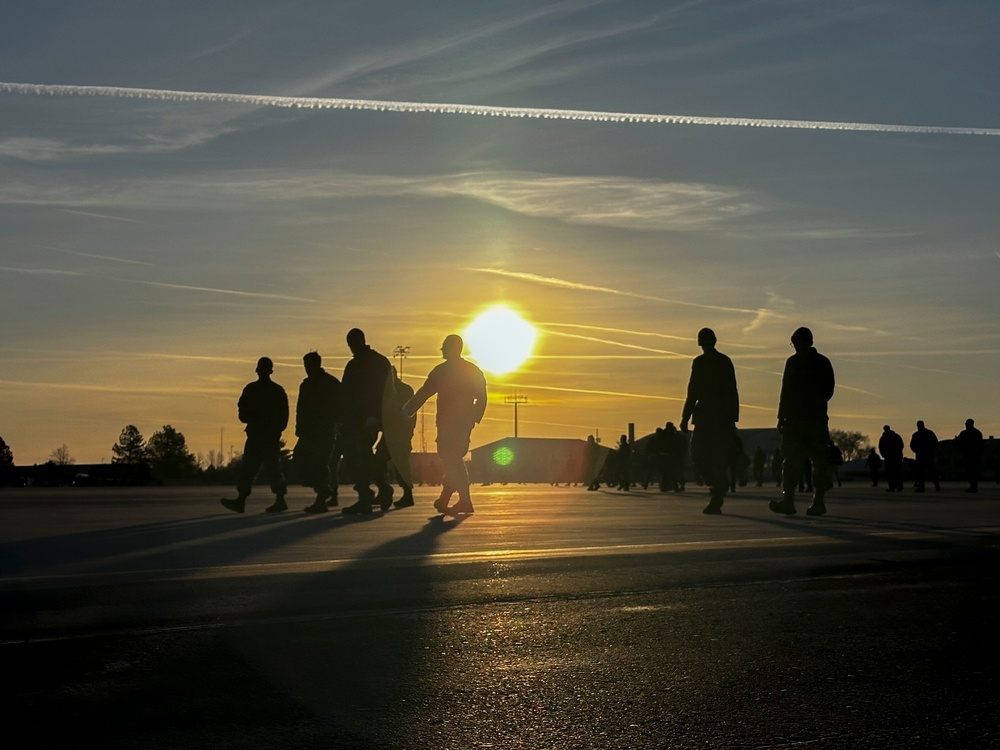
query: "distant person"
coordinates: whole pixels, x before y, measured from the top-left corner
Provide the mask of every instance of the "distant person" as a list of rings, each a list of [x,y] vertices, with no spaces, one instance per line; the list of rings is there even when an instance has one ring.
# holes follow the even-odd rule
[[[667,422],[664,428],[666,459],[668,475],[667,485],[672,492],[684,492],[686,484],[685,469],[686,460],[689,451],[687,442],[684,436],[672,422]]]
[[[771,459],[771,466],[772,478],[778,487],[782,486],[783,478],[784,457],[781,452],[780,448],[776,448]]]
[[[585,448],[585,452],[582,481],[588,491],[596,491],[599,487],[598,478],[599,468],[598,464],[599,458],[599,449],[596,441],[594,435],[588,435]]]
[[[698,332],[697,342],[704,352],[693,360],[686,398],[682,411],[681,432],[687,432],[689,420],[696,426],[690,447],[695,469],[709,488],[710,500],[702,512],[719,515],[730,483],[728,475],[739,413],[739,399],[734,366],[730,358],[716,349],[717,337],[712,329],[704,328]]]
[[[807,459],[812,465],[813,501],[806,511],[808,515],[823,515],[826,511],[824,496],[827,478],[829,432],[828,427],[828,404],[835,390],[834,372],[829,359],[819,353],[813,345],[813,335],[810,329],[801,326],[791,335],[791,344],[796,353],[786,360],[779,399],[777,426],[782,436],[781,448],[784,458],[782,500],[769,502],[769,509],[776,513],[792,514],[796,512],[794,501],[798,471]]]
[[[982,463],[984,448],[983,435],[974,425],[974,419],[967,419],[965,423],[965,429],[955,438],[957,447],[963,459],[969,483],[969,487],[963,491],[973,493],[978,492],[978,485],[982,468]]]
[[[925,483],[929,478],[932,482],[936,492],[941,489],[936,468],[935,456],[938,445],[938,438],[932,430],[926,428],[923,421],[916,421],[917,430],[912,434],[909,446],[915,457],[914,468],[914,491],[921,493],[925,491]]]
[[[882,434],[879,439],[878,450],[883,459],[888,487],[886,491],[891,492],[901,491],[903,487],[901,476],[902,472],[904,443],[902,437],[891,429],[889,425],[884,425]]]
[[[287,426],[289,415],[288,399],[285,390],[272,380],[273,362],[269,357],[261,357],[256,364],[257,380],[246,385],[238,402],[238,417],[246,426],[246,441],[237,472],[237,498],[221,498],[221,505],[237,514],[245,511],[245,500],[250,494],[258,472],[263,468],[276,501],[266,508],[266,512],[275,513],[287,510],[285,499],[287,488],[281,467],[281,434]]]
[[[628,440],[627,436],[623,434],[620,438],[615,455],[615,482],[618,489],[624,491],[630,491],[631,481],[631,471],[632,447]]]
[[[871,448],[865,464],[869,471],[872,482],[871,487],[878,487],[879,470],[883,463],[875,448]]]
[[[302,357],[306,376],[300,385],[296,406],[295,434],[298,439],[293,451],[293,460],[301,482],[315,492],[314,502],[303,510],[308,513],[327,513],[330,498],[336,503],[336,496],[331,487],[330,465],[337,434],[337,428],[340,417],[340,381],[323,368],[321,355],[313,350]]]
[[[347,333],[346,340],[353,356],[346,364],[342,380],[344,439],[343,451],[355,479],[355,487],[359,501],[342,509],[344,514],[371,514],[376,496],[370,486],[373,482],[378,486],[380,507],[385,511],[391,502],[392,491],[385,479],[384,468],[376,458],[373,449],[382,431],[382,414],[384,390],[392,382],[391,365],[388,359],[367,344],[364,332],[355,327]]]
[[[835,481],[837,488],[842,486],[841,472],[840,470],[844,463],[844,457],[842,451],[831,439],[828,444],[828,455],[829,477],[827,482],[828,488],[832,488]]]
[[[757,445],[752,461],[752,466],[753,478],[755,482],[755,486],[759,488],[764,486],[764,478],[767,461],[767,456],[761,447]]]
[[[729,472],[730,484],[730,492],[735,493],[738,486],[746,486],[747,482],[747,472],[750,465],[750,458],[746,455],[743,443],[737,432],[734,429],[734,440],[731,448]]]
[[[441,347],[442,356],[445,361],[431,370],[425,382],[402,408],[402,414],[412,417],[431,395],[437,395],[437,449],[444,471],[442,493],[433,506],[442,514],[456,515],[473,513],[468,476],[464,458],[469,449],[472,429],[482,420],[487,404],[487,388],[484,375],[478,367],[462,357],[464,342],[460,336],[452,334],[445,337]],[[447,506],[451,495],[457,492],[459,500],[452,506]]]

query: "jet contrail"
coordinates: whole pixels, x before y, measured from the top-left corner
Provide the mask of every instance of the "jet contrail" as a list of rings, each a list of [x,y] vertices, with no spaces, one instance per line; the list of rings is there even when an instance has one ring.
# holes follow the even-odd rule
[[[439,103],[312,97],[296,97],[100,86],[54,85],[0,82],[0,93],[33,95],[68,96],[92,96],[186,102],[190,101],[286,108],[319,109],[350,109],[392,112],[450,114],[624,123],[698,125],[875,132],[890,133],[1000,136],[1000,128],[954,127],[823,121],[636,113]]]

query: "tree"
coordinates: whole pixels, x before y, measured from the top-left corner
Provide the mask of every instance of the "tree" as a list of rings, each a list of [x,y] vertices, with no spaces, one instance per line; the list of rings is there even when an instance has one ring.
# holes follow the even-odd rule
[[[147,451],[144,438],[138,428],[131,424],[122,429],[118,442],[111,447],[112,455],[111,463],[139,464],[144,463],[148,460]]]
[[[14,461],[12,452],[10,448],[3,439],[4,438],[0,437],[0,470],[7,468],[12,468],[14,465]]]
[[[869,444],[868,436],[856,431],[847,431],[836,429],[829,430],[830,438],[841,451],[846,462],[862,458],[866,455]]]
[[[75,463],[75,459],[70,454],[68,446],[65,443],[52,451],[50,458],[54,464],[61,466],[67,466]]]
[[[169,425],[164,425],[161,430],[154,433],[145,444],[149,463],[156,478],[162,481],[174,481],[186,479],[194,475],[198,469],[195,457],[188,449],[184,435]]]

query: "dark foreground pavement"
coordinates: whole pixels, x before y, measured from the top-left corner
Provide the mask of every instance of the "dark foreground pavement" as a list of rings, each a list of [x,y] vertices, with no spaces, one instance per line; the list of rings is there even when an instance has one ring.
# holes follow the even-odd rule
[[[700,515],[704,495],[632,494],[536,487],[478,488],[477,515],[445,521],[430,514],[431,490],[419,493],[417,507],[359,520],[291,513],[275,518],[262,515],[263,498],[243,516],[225,514],[206,490],[85,490],[0,492],[0,643],[5,675],[2,713],[8,734],[77,747],[586,748],[1000,748],[998,672],[1000,493],[887,496],[858,486],[831,493],[828,517],[778,517],[765,510],[774,489],[740,491],[719,518]]]

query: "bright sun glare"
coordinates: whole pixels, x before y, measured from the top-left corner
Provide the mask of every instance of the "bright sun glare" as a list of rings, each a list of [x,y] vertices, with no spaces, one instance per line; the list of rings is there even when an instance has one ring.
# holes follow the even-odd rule
[[[514,371],[530,356],[537,336],[536,329],[512,310],[503,306],[495,306],[478,315],[474,321],[465,329],[463,336],[472,356],[483,369],[493,374],[501,375]]]

